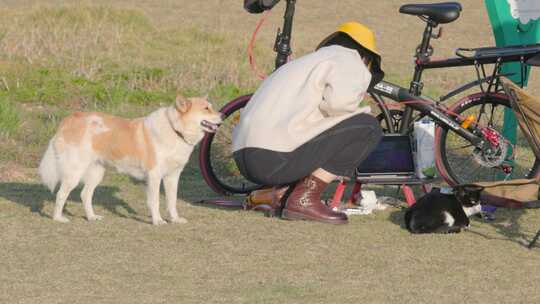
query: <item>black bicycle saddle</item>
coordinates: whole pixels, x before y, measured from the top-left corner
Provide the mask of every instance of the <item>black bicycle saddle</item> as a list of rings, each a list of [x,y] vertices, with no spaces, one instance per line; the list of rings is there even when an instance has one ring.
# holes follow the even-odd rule
[[[399,12],[405,14],[420,16],[423,16],[439,24],[449,23],[455,20],[459,17],[462,7],[460,3],[456,2],[443,2],[445,3],[423,4],[408,4],[401,6]]]

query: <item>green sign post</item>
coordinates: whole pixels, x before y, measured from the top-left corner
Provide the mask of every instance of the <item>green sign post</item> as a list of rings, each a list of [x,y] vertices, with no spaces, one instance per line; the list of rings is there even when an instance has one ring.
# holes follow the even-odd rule
[[[487,9],[494,34],[497,46],[521,45],[534,44],[540,41],[540,27],[537,22],[540,15],[540,1],[532,0],[485,0],[485,4]],[[511,109],[506,109],[504,116],[504,120],[503,135],[510,141],[515,144],[517,132],[517,123],[514,114]],[[517,83],[521,82],[521,74],[522,72],[520,63],[516,62],[503,64],[502,73],[515,73],[510,78],[513,82]],[[527,85],[530,67],[525,70],[525,77],[523,80],[523,86]]]
[[[540,41],[540,26],[537,25],[537,20],[540,15],[540,1],[522,0],[485,0],[485,4],[487,9],[494,34],[497,46],[521,45],[534,44]],[[515,82],[521,82],[521,68],[518,62],[505,64],[503,68],[504,72],[512,72],[516,74],[509,78]],[[524,87],[527,83],[529,71],[527,68],[524,85]]]

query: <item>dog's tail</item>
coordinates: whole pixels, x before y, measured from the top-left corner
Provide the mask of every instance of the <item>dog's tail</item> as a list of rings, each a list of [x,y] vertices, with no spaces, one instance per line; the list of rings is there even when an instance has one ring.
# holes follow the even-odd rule
[[[48,147],[41,161],[39,168],[39,173],[41,177],[42,181],[50,190],[53,194],[55,189],[59,181],[59,173],[56,154],[53,145],[54,137],[49,143]]]

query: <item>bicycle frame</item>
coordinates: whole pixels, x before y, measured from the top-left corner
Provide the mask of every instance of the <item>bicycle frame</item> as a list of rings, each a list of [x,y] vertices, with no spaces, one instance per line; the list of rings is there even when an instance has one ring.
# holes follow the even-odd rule
[[[427,21],[426,27],[425,27],[421,43],[417,50],[415,55],[416,59],[416,63],[414,72],[413,79],[410,84],[409,91],[412,95],[416,96],[420,96],[422,92],[423,87],[423,83],[421,81],[422,75],[425,68],[420,64],[422,61],[430,58],[432,51],[432,49],[430,53],[430,42],[432,38],[439,38],[441,35],[440,29],[438,35],[434,36],[433,33],[433,28],[437,26],[437,25]],[[399,132],[403,134],[407,133],[407,129],[411,122],[413,113],[413,107],[406,107],[403,115],[402,122]]]
[[[484,93],[489,94],[497,80],[502,75],[498,74],[502,63],[519,61],[523,63],[535,55],[540,54],[540,45],[503,48],[458,49],[458,57],[441,60],[430,60],[434,50],[430,44],[431,40],[441,38],[441,27],[436,35],[432,32],[439,25],[428,19],[423,19],[426,23],[421,42],[416,51],[415,58],[415,67],[413,77],[408,89],[386,81],[382,81],[369,92],[377,103],[387,123],[390,133],[396,133],[407,134],[412,121],[414,111],[420,112],[422,116],[429,116],[441,127],[451,129],[459,135],[477,147],[482,148],[484,140],[473,132],[460,126],[455,120],[439,108],[438,102],[426,97],[421,96],[423,88],[422,77],[424,70],[430,69],[469,66],[476,66],[478,72],[480,68],[485,78],[480,78],[480,71],[478,75],[478,80],[462,87],[444,96],[446,99],[478,84]],[[275,68],[277,69],[286,63],[292,51],[291,46],[293,22],[295,11],[296,0],[286,0],[286,7],[284,16],[283,31],[278,30],[274,48],[276,54]],[[388,107],[380,96],[384,96],[398,102],[406,104],[399,130],[394,130]],[[491,76],[486,76],[483,64],[496,64]],[[462,53],[469,51],[481,52],[483,56],[467,56]],[[485,93],[481,85],[485,82],[489,82],[488,89]],[[417,104],[413,101],[422,101]]]
[[[405,114],[406,115],[408,109],[412,117],[413,110],[419,111],[424,116],[428,116],[433,119],[436,123],[442,127],[451,129],[477,147],[482,148],[484,142],[483,138],[466,129],[461,127],[461,125],[452,119],[445,113],[437,107],[437,102],[422,96],[415,96],[409,93],[409,90],[386,81],[381,81],[373,88],[372,92],[375,94],[387,97],[398,102],[407,102]],[[409,132],[409,128],[403,128],[404,120],[399,133],[406,134]],[[379,106],[382,108],[386,108],[386,106]],[[379,100],[378,103],[385,101]]]
[[[274,47],[274,50],[277,54],[275,64],[275,68],[276,70],[283,65],[286,64],[292,52],[291,46],[293,22],[295,11],[296,0],[287,0],[286,10],[284,16],[283,31],[278,30]]]
[[[470,49],[459,49],[455,52],[458,57],[439,60],[431,60],[433,49],[430,45],[431,38],[438,39],[441,35],[441,31],[434,36],[433,29],[437,26],[428,20],[420,46],[417,48],[414,74],[408,90],[392,83],[382,81],[373,88],[370,93],[378,104],[387,122],[390,133],[398,132],[402,134],[408,134],[413,118],[413,114],[415,110],[420,112],[422,116],[428,116],[443,128],[451,129],[477,147],[482,148],[483,139],[470,131],[461,127],[457,122],[442,111],[438,109],[439,103],[421,95],[424,86],[421,80],[424,70],[431,69],[470,66],[475,66],[477,73],[478,80],[465,85],[440,98],[441,101],[451,97],[475,86],[479,86],[481,90],[486,96],[498,89],[498,78],[510,74],[499,74],[503,62],[520,62],[522,66],[522,80],[525,73],[525,64],[532,58],[540,54],[540,44],[523,46],[497,47]],[[382,98],[378,95],[384,96],[401,103],[407,101],[399,130],[394,130],[388,110]],[[487,76],[484,65],[494,64],[492,76]],[[475,52],[474,56],[467,56],[462,52]],[[482,85],[487,82],[488,86],[486,91]],[[423,101],[415,104],[414,100]]]

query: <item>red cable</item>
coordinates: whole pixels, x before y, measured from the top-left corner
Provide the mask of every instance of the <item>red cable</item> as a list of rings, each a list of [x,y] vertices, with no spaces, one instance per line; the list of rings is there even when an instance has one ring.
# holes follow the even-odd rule
[[[271,11],[272,10],[268,10],[263,13],[261,18],[258,22],[254,32],[253,33],[247,51],[250,64],[251,67],[254,72],[259,79],[261,80],[265,79],[267,75],[260,71],[257,67],[254,56],[253,55],[253,51],[255,44],[256,38],[259,31],[266,20]]]
[[[422,100],[412,100],[408,101],[400,102],[402,104],[418,104],[431,105],[432,103],[433,102]],[[447,114],[454,116],[461,119],[464,119],[464,117],[446,108],[439,108],[439,110],[441,110]]]

